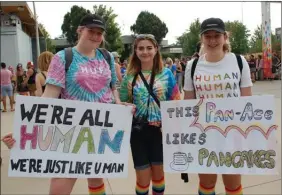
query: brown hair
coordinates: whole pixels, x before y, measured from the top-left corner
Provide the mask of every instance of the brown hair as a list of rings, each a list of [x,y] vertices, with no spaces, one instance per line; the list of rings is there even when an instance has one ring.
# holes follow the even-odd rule
[[[154,39],[150,37],[143,37],[141,38],[136,38],[134,42],[134,46],[133,49],[131,57],[130,55],[129,63],[127,67],[127,73],[130,74],[134,75],[141,71],[141,62],[137,55],[135,50],[136,50],[138,43],[143,40],[148,40],[154,45],[157,50],[157,52],[154,57],[153,62],[153,69],[152,71],[156,74],[160,73],[163,69],[164,65],[163,64],[162,57],[158,47],[157,41]]]
[[[54,55],[54,54],[48,51],[44,51],[46,52],[42,52],[38,58],[38,66],[41,71],[48,71],[49,66]]]

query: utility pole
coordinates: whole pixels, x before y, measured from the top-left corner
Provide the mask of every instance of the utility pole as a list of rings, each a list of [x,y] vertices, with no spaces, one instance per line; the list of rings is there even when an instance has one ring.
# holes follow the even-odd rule
[[[33,5],[34,13],[35,21],[36,25],[35,23],[36,37],[36,46],[37,50],[36,55],[36,61],[37,59],[40,54],[39,38],[38,24],[36,10],[35,3],[33,0]],[[37,68],[37,64],[36,62],[32,63],[36,66],[34,68],[36,69]]]

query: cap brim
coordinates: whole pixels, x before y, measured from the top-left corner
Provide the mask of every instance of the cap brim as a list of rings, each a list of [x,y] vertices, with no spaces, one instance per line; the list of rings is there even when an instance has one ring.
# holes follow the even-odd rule
[[[225,31],[223,29],[217,28],[208,28],[210,29],[206,29],[199,34],[202,34],[208,31],[215,31],[220,33],[224,33]]]
[[[92,24],[86,25],[87,28],[99,28],[105,31],[105,27],[102,25]]]

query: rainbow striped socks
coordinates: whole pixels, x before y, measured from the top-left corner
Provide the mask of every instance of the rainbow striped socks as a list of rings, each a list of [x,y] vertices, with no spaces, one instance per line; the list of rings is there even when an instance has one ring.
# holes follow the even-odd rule
[[[136,195],[148,195],[149,191],[149,188],[150,184],[146,186],[141,186],[141,185],[137,183],[136,186]]]
[[[89,195],[106,195],[105,190],[104,182],[103,184],[97,187],[92,187],[88,186],[89,191]]]
[[[228,190],[230,189],[225,188],[226,192],[226,195],[243,195],[243,192],[241,184],[237,189],[233,190]]]
[[[159,180],[153,180],[152,183],[152,189],[153,193],[151,194],[156,195],[162,195],[164,194],[165,186],[165,182],[164,177]]]
[[[200,184],[199,187],[199,189],[198,194],[201,195],[215,195],[215,186],[211,188],[204,187],[204,186]]]

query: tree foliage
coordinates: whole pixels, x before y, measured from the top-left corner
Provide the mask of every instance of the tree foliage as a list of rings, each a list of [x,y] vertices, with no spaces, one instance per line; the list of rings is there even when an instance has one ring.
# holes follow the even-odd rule
[[[87,14],[96,14],[102,17],[105,23],[106,27],[105,44],[105,48],[110,51],[116,51],[121,52],[123,49],[123,45],[121,39],[121,34],[120,29],[118,25],[115,21],[115,20],[117,16],[113,11],[113,10],[110,6],[109,10],[106,6],[102,5],[96,6],[98,5],[94,5],[93,8],[92,13],[91,11],[79,6],[75,5],[71,8],[70,12],[66,13],[64,17],[64,21],[61,28],[62,28],[63,33],[66,37],[68,42],[73,45],[74,45],[78,38],[76,30],[79,25],[82,18]]]
[[[190,56],[194,54],[195,53],[197,49],[197,45],[200,40],[200,35],[199,37],[200,31],[200,26],[201,24],[198,17],[194,22],[191,23],[188,29],[177,39],[177,43],[181,45],[183,50],[183,54],[186,55]]]
[[[239,54],[244,54],[248,52],[248,48],[249,48],[248,44],[248,40],[249,36],[250,36],[249,31],[246,26],[242,23],[238,21],[233,21],[231,22],[229,21],[225,23],[226,29],[226,31],[230,32],[230,38],[229,38],[231,46],[232,52]]]
[[[229,21],[225,23],[226,29],[226,31],[230,32],[230,42],[232,50],[235,53],[245,54],[248,50],[248,42],[249,32],[244,24],[241,23],[237,21],[231,22],[229,22]],[[200,39],[200,27],[201,23],[198,18],[193,22],[192,22],[187,30],[177,39],[177,43],[181,45],[183,49],[183,54],[191,56],[192,54],[196,52],[197,48],[197,44],[199,43]]]
[[[153,34],[155,37],[156,41],[160,44],[165,37],[168,32],[168,29],[165,23],[161,21],[159,17],[158,17],[154,14],[147,11],[143,11],[141,12],[140,12],[137,18],[135,23],[130,27],[131,31],[136,35],[137,34]]]
[[[250,47],[250,51],[251,53],[255,53],[262,52],[262,28],[259,26],[258,25],[254,32],[250,40],[249,47]],[[271,38],[272,50],[277,52],[280,51],[281,51],[281,44],[279,39],[272,33]]]
[[[66,36],[68,42],[72,45],[74,45],[78,38],[77,32],[76,31],[79,25],[81,20],[86,14],[90,13],[90,11],[85,9],[85,8],[84,8],[76,5],[72,6],[71,10],[65,14],[63,23],[61,27],[62,30],[64,35]]]
[[[43,24],[39,23],[38,25],[42,32],[45,39],[46,45],[46,50],[51,52],[54,53],[55,53],[55,47],[56,46],[52,45],[52,41],[50,35],[46,29]]]
[[[119,53],[121,53],[124,49],[124,47],[121,38],[121,34],[119,25],[117,24],[115,20],[117,16],[111,7],[108,10],[106,6],[100,5],[99,6],[95,5],[94,7],[93,5],[93,13],[98,15],[102,17],[105,22],[106,26],[106,33],[105,38],[106,42],[105,44],[105,48],[110,51],[116,51]]]

